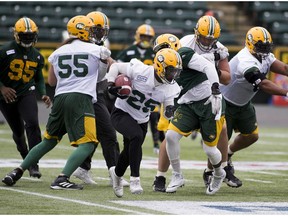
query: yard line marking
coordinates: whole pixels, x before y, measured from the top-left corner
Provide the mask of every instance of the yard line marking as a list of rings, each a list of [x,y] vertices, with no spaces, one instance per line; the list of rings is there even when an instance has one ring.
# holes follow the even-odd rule
[[[269,175],[280,176],[288,176],[287,174],[281,173],[270,172],[264,171],[253,171],[253,173],[265,174]]]
[[[269,184],[274,183],[270,181],[266,181],[254,179],[244,179],[247,181],[257,182],[262,183]]]
[[[88,206],[93,206],[111,210],[122,211],[127,213],[131,213],[140,215],[144,215],[144,214],[148,215],[148,213],[140,212],[141,211],[136,211],[120,208],[109,206],[104,205],[90,202],[78,200],[66,198],[55,196],[44,194],[33,192],[25,191],[17,189],[6,187],[1,187],[0,185],[0,190],[6,190],[21,193],[30,195],[37,196],[41,197],[55,200],[55,199],[63,201],[75,203]]]
[[[275,162],[253,161],[243,161],[233,162],[234,167],[237,167],[237,170],[246,172],[249,171],[259,170],[257,171],[264,170],[279,170],[279,171],[283,170],[288,171],[288,162]],[[207,165],[207,161],[199,161],[185,160],[181,160],[181,168],[184,170],[204,170]],[[39,162],[39,166],[42,168],[63,168],[68,160],[65,159],[41,159]],[[23,159],[0,159],[0,167],[11,167],[13,168],[18,166],[22,163]],[[141,160],[141,169],[153,169],[157,170],[158,166],[158,159],[157,158],[150,160]],[[105,160],[93,160],[91,164],[92,169],[96,168],[103,169],[107,169]]]

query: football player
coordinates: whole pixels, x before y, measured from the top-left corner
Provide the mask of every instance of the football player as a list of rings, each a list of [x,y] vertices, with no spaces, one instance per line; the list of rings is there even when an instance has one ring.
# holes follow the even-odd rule
[[[175,81],[182,69],[182,62],[178,53],[171,49],[163,49],[156,53],[153,66],[144,64],[144,63],[134,58],[130,62],[124,63],[114,63],[110,68],[107,78],[110,84],[109,88],[109,92],[117,97],[111,116],[112,123],[117,131],[123,135],[124,139],[124,148],[119,157],[116,167],[111,167],[109,171],[113,181],[114,194],[118,197],[123,197],[123,186],[121,183],[121,179],[129,165],[130,167],[130,190],[132,194],[139,194],[143,192],[140,181],[140,165],[142,158],[142,145],[146,136],[148,123],[151,112],[163,102],[166,118],[171,118],[174,112],[174,100],[180,92],[180,88]],[[132,91],[129,96],[119,98],[118,90],[122,87],[113,86],[115,80],[119,72],[129,77],[132,83]]]
[[[42,71],[44,64],[44,58],[34,46],[37,42],[38,36],[38,28],[34,21],[27,17],[23,17],[16,22],[14,28],[14,41],[5,44],[1,47],[0,54],[0,89],[1,93],[0,98],[0,109],[9,125],[13,134],[13,139],[17,146],[17,149],[23,159],[27,156],[28,152],[41,141],[41,131],[39,126],[38,113],[38,108],[35,89],[37,89],[41,96],[42,101],[49,107],[51,103],[50,97],[46,95],[46,89]],[[41,174],[39,170],[38,161],[37,161],[29,167],[29,172],[30,176],[40,178]],[[26,131],[28,142],[28,148],[27,146],[24,131]]]
[[[93,151],[98,142],[96,134],[95,118],[93,106],[93,102],[97,102],[96,90],[97,80],[101,80],[105,76],[107,69],[107,61],[110,51],[104,47],[95,45],[94,41],[96,33],[94,24],[91,19],[85,16],[75,16],[68,21],[67,25],[67,29],[70,36],[64,43],[49,56],[48,60],[51,64],[49,71],[48,81],[51,86],[56,86],[55,92],[54,103],[47,123],[43,141],[30,150],[28,154],[20,166],[9,173],[2,180],[6,185],[11,186],[15,184],[22,176],[24,171],[54,148],[67,132],[71,146],[77,147],[72,153],[68,159],[62,171],[50,186],[51,189],[60,190],[80,190],[84,187],[69,181],[70,176],[79,166]]]
[[[179,40],[175,35],[169,34],[163,34],[156,39],[154,49],[156,51],[164,47],[175,49],[179,52],[182,57],[183,65],[183,70],[176,81],[180,86],[182,90],[179,98],[176,99],[179,106],[172,121],[169,125],[166,135],[166,140],[167,144],[165,150],[165,142],[161,145],[158,170],[153,187],[154,191],[169,192],[174,192],[185,183],[180,167],[179,150],[179,141],[181,137],[190,135],[192,131],[201,128],[200,131],[204,140],[203,148],[209,159],[212,163],[215,171],[211,182],[208,186],[206,194],[214,194],[219,190],[225,173],[219,160],[221,160],[221,154],[216,147],[223,122],[220,118],[221,112],[221,95],[219,89],[219,80],[216,69],[213,64],[200,55],[194,52],[193,49],[186,47],[181,47]],[[165,191],[165,178],[163,175],[168,170],[167,153],[173,170],[172,180]],[[206,115],[205,122],[202,115]],[[211,102],[212,106],[206,106]],[[212,83],[211,89],[208,87]],[[212,115],[207,114],[212,111]],[[200,114],[201,109],[204,113]]]
[[[105,99],[104,92],[107,88],[107,79],[105,78],[97,83],[97,102],[93,104],[96,118],[97,137],[100,142],[102,148],[102,152],[108,169],[113,166],[115,166],[118,159],[120,153],[119,144],[117,140],[116,132],[114,128],[111,123],[110,117],[110,113],[106,105]],[[110,23],[108,17],[103,13],[98,11],[94,11],[87,14],[87,16],[92,20],[95,25],[95,38],[93,38],[95,44],[101,46],[105,46],[105,41],[107,40],[110,28]],[[96,149],[93,152],[72,175],[80,179],[87,184],[97,184],[92,178],[90,174],[92,158]],[[108,67],[115,61],[110,57],[106,60],[108,60]],[[121,183],[125,186],[129,186],[129,184],[124,178]],[[110,176],[110,184],[112,187],[112,181]]]
[[[220,25],[214,17],[210,16],[202,16],[198,21],[195,30],[195,35],[188,35],[182,38],[177,46],[189,47],[202,56],[214,64],[217,70],[219,78],[221,84],[225,84],[229,83],[230,79],[230,69],[228,63],[228,56],[229,54],[227,50],[218,40],[220,36]],[[240,187],[242,183],[231,171],[230,167],[227,164],[227,156],[228,142],[225,119],[224,122],[222,131],[217,146],[221,152],[222,156],[222,165],[226,172],[226,176],[225,181],[229,186],[234,187]],[[158,170],[153,186],[153,190],[156,191],[165,192],[165,180],[166,182],[165,174],[169,167],[168,159],[166,155],[165,149],[162,145],[166,146],[164,142],[160,147],[160,151],[158,166]],[[212,178],[213,172],[213,168],[211,164],[208,159],[208,168],[204,170],[203,177],[204,183],[206,187],[210,184]],[[157,41],[158,37],[154,43],[159,45],[169,42],[164,36],[162,39]],[[176,47],[170,41],[171,48]],[[225,118],[223,114],[222,116],[223,120]],[[161,154],[161,148],[163,149]]]
[[[116,58],[118,62],[129,62],[132,58],[136,58],[143,62],[143,63],[148,65],[152,65],[155,54],[152,48],[155,35],[155,31],[154,31],[153,27],[147,24],[141,24],[137,29],[135,35],[135,40],[134,44],[129,47],[118,54],[117,58]],[[157,124],[160,118],[159,107],[156,107],[154,111],[151,113],[149,122],[150,124],[150,128],[152,133],[153,145],[153,149],[154,153],[159,154],[159,141],[162,142],[165,136],[164,132],[157,129]]]
[[[281,88],[265,77],[269,71],[287,76],[288,76],[288,65],[275,58],[272,52],[273,43],[271,35],[265,28],[258,26],[252,28],[247,32],[245,40],[245,47],[236,54],[229,62],[231,73],[231,80],[230,84],[221,87],[222,92],[226,103],[226,117],[228,137],[230,139],[234,130],[240,132],[238,134],[228,148],[228,163],[234,172],[234,170],[231,159],[232,155],[237,152],[248,147],[257,141],[259,137],[257,119],[255,109],[251,101],[259,89],[271,95],[279,95],[288,97],[288,90]]]
[[[201,55],[214,64],[218,73],[219,78],[221,85],[227,85],[231,80],[229,63],[228,62],[228,55],[229,57],[228,49],[222,44],[218,41],[221,35],[221,28],[219,22],[212,16],[205,15],[199,19],[196,25],[195,30],[195,35],[190,35],[184,36],[180,41],[182,46],[190,47],[196,52]],[[228,186],[237,188],[242,186],[242,182],[234,175],[230,167],[227,162],[228,158],[228,144],[227,129],[225,121],[225,117],[224,112],[222,116],[224,123],[223,127],[217,147],[221,152],[222,156],[222,165],[226,172],[226,176],[224,180]],[[208,160],[207,168],[204,170],[203,175],[204,184],[207,186],[210,182],[213,174],[213,168]]]

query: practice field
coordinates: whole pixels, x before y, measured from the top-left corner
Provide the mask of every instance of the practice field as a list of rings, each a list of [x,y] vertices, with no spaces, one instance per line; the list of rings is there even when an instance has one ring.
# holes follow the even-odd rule
[[[49,188],[50,184],[60,172],[73,148],[69,146],[66,135],[60,144],[40,161],[40,169],[43,175],[39,180],[28,177],[28,171],[24,174],[23,178],[12,187],[7,187],[0,181],[0,214],[24,214],[35,215],[54,214],[77,215],[100,215],[105,214],[131,215],[148,214],[156,215],[160,214],[201,215],[219,214],[224,215],[252,214],[270,215],[275,214],[288,215],[288,198],[287,194],[288,174],[288,162],[287,133],[288,127],[267,126],[262,124],[260,128],[260,140],[251,147],[238,153],[233,159],[237,177],[243,181],[243,186],[239,188],[230,188],[224,183],[219,192],[211,196],[205,195],[205,189],[202,179],[202,173],[205,167],[206,158],[200,144],[200,137],[192,141],[190,137],[181,139],[181,156],[183,173],[186,181],[185,186],[173,194],[153,192],[152,187],[157,168],[157,156],[152,152],[152,137],[149,133],[143,146],[143,159],[141,169],[141,181],[144,191],[143,195],[132,195],[128,188],[124,188],[124,197],[118,198],[114,195],[113,190],[109,183],[108,172],[102,154],[100,145],[96,150],[92,166],[92,175],[98,185],[85,185],[83,191],[56,191]],[[0,175],[1,179],[10,171],[21,163],[21,158],[11,137],[11,132],[7,125],[0,125],[0,139],[1,143],[0,160]],[[167,175],[167,186],[170,180],[171,168]],[[70,181],[81,183],[78,179],[71,177]],[[129,179],[129,170],[126,171],[125,179]],[[123,142],[119,136],[119,143]]]

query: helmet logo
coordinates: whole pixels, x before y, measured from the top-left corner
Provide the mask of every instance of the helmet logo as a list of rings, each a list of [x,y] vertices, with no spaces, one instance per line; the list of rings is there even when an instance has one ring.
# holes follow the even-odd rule
[[[253,42],[253,38],[252,34],[248,34],[247,39],[251,42]]]
[[[160,63],[164,62],[164,58],[163,55],[159,55],[157,58],[157,59]]]
[[[176,38],[172,36],[171,35],[168,39],[169,41],[173,43],[174,42],[176,42]]]
[[[77,23],[76,26],[76,28],[80,30],[84,29],[85,25],[82,23]]]

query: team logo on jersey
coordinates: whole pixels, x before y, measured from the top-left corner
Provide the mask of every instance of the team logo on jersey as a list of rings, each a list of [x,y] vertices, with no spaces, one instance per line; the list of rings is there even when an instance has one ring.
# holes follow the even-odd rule
[[[143,82],[146,82],[147,81],[147,77],[139,75],[136,77],[136,80]]]
[[[84,26],[86,26],[82,23],[77,23],[76,28],[80,30],[84,29]]]
[[[15,50],[13,49],[11,50],[7,50],[6,53],[8,55],[15,54]]]

